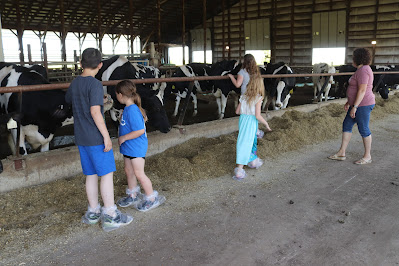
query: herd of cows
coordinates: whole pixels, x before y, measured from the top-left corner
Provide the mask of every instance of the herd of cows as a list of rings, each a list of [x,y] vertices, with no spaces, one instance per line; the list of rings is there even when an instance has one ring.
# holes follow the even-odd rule
[[[40,147],[41,152],[49,150],[49,144],[52,139],[57,128],[73,123],[72,108],[65,101],[65,90],[49,90],[47,91],[24,92],[20,100],[17,93],[0,93],[0,123],[5,124],[12,118],[19,121],[21,125],[20,129],[19,154],[27,155],[25,140],[35,149]],[[149,118],[148,123],[154,128],[164,133],[170,132],[171,127],[164,107],[166,100],[170,99],[171,94],[175,95],[175,105],[173,116],[178,114],[180,101],[188,96],[193,99],[194,109],[193,115],[197,115],[197,94],[212,93],[216,98],[218,106],[218,115],[221,120],[224,116],[228,96],[233,92],[239,94],[240,90],[235,87],[228,78],[220,80],[207,80],[195,81],[191,94],[189,96],[189,82],[168,82],[135,84],[142,99],[142,104]],[[166,75],[154,67],[131,63],[124,56],[115,56],[103,61],[103,66],[95,77],[101,81],[130,79],[162,78]],[[40,65],[28,66],[20,66],[8,63],[0,62],[0,86],[5,87],[25,85],[48,84],[46,69]],[[289,100],[295,89],[296,77],[284,77],[280,78],[264,78],[266,100],[264,101],[263,108],[268,111],[270,104],[272,109],[286,108]],[[236,75],[241,68],[241,64],[235,60],[229,60],[212,64],[194,63],[178,67],[171,77],[222,76],[229,74]],[[345,88],[350,76],[321,76],[312,78],[315,88],[314,98],[321,101],[323,97],[327,100],[334,79],[338,94],[345,97]],[[108,106],[104,110],[109,110],[111,118],[116,124],[124,106],[117,101],[115,93],[115,86],[104,86],[104,101]],[[375,87],[384,99],[388,97],[388,87],[399,84],[399,75],[375,75]],[[295,74],[287,64],[281,62],[276,64],[266,64],[260,67],[261,74]],[[335,73],[337,69],[326,64],[316,64],[313,69],[314,73]],[[13,127],[10,131],[9,144],[14,154],[17,137],[17,129]],[[399,66],[372,66],[373,71],[399,71]],[[355,68],[348,65],[338,67],[339,72],[354,72]]]

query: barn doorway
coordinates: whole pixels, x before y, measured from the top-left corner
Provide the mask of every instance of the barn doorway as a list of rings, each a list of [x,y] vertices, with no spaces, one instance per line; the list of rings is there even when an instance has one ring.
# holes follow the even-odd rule
[[[180,46],[176,47],[169,47],[168,50],[168,54],[169,58],[168,60],[169,64],[173,64],[174,65],[179,66],[183,65],[183,48]],[[189,51],[188,46],[185,46],[185,64],[188,64],[189,62]]]
[[[257,63],[257,65],[264,65],[265,62],[270,63],[271,54],[271,50],[247,50],[246,49],[245,54],[251,54],[254,56]]]
[[[345,47],[339,47],[335,48],[313,48],[312,55],[312,65],[319,63],[326,63],[334,66],[341,65],[345,64],[345,51],[346,51]]]

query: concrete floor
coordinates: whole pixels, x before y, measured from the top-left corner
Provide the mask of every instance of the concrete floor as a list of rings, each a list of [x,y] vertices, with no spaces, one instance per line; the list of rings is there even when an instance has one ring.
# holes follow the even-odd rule
[[[240,182],[232,180],[230,175],[214,179],[191,183],[191,189],[176,195],[166,193],[167,201],[162,207],[147,213],[139,213],[131,209],[125,210],[136,218],[130,226],[106,234],[97,226],[88,227],[83,234],[63,236],[47,242],[13,258],[5,258],[3,264],[24,265],[36,264],[88,265],[298,265],[399,265],[399,166],[398,162],[399,132],[399,115],[393,115],[372,125],[373,139],[372,155],[373,163],[369,165],[354,165],[353,161],[362,157],[363,148],[360,135],[355,131],[347,153],[348,160],[342,162],[327,160],[327,156],[335,153],[339,146],[340,138],[319,144],[308,146],[298,151],[283,154],[280,158],[267,161],[259,170],[248,170],[248,178]]]

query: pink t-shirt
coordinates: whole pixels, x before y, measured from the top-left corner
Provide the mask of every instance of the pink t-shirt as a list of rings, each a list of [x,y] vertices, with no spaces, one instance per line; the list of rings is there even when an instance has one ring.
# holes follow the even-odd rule
[[[353,75],[349,80],[349,85],[347,91],[348,104],[353,105],[356,99],[357,94],[358,90],[358,86],[362,84],[367,84],[366,92],[362,100],[358,106],[367,106],[375,104],[375,96],[373,92],[372,93],[374,76],[372,71],[369,65],[365,65],[360,68],[356,70],[356,71]]]

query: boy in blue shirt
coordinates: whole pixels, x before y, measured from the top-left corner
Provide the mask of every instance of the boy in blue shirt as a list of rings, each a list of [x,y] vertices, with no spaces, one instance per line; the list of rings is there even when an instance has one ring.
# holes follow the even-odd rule
[[[83,69],[83,73],[72,81],[66,95],[66,101],[72,104],[74,119],[74,126],[75,142],[79,149],[80,156],[83,173],[86,175],[86,191],[89,203],[88,210],[82,218],[82,222],[88,224],[96,224],[102,217],[102,226],[105,231],[110,231],[131,223],[133,218],[122,213],[118,210],[114,202],[113,173],[116,169],[111,140],[103,116],[103,99],[104,93],[102,83],[94,78],[102,66],[102,57],[99,50],[92,48],[88,48],[83,51],[82,56],[81,65]],[[100,189],[104,206],[101,212],[101,207],[98,201],[98,178],[101,177]]]

